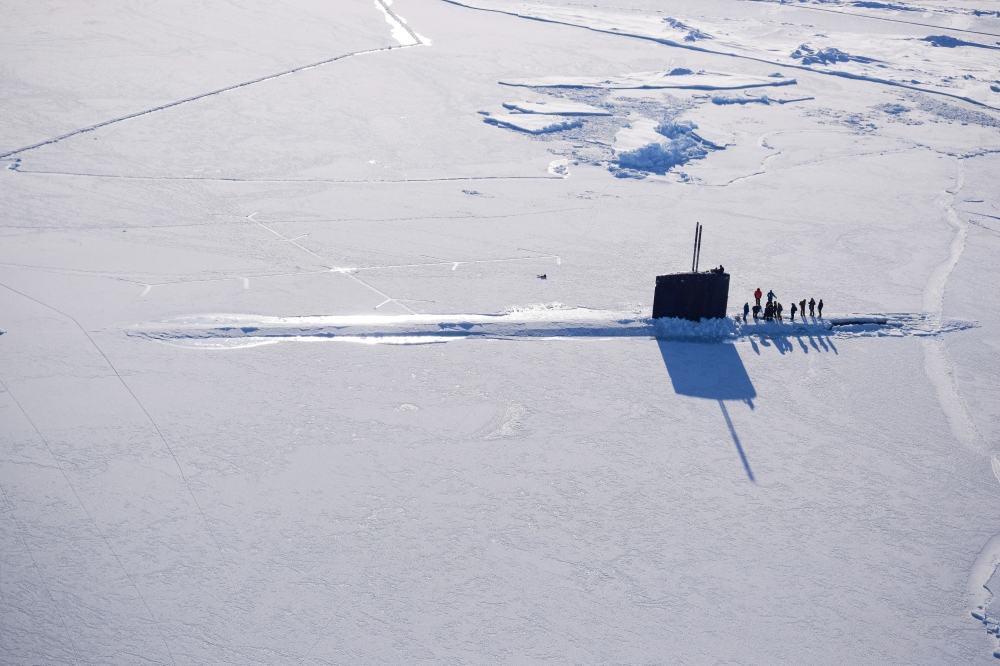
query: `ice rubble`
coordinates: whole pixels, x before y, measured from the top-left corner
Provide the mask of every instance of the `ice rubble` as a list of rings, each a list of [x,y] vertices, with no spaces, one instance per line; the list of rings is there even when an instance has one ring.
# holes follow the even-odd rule
[[[716,105],[743,105],[753,103],[757,103],[765,105],[770,105],[771,103],[782,104],[793,102],[806,101],[813,100],[813,97],[806,97],[787,99],[772,98],[766,95],[751,97],[734,97],[728,96],[716,95],[711,97],[711,102]]]
[[[566,100],[557,101],[529,102],[525,101],[513,102],[504,102],[503,107],[510,110],[530,114],[576,116],[608,116],[613,114],[606,109],[602,109],[583,103]]]
[[[541,134],[555,132],[582,126],[582,121],[578,119],[557,119],[538,114],[524,113],[485,116],[483,120],[487,123],[532,134]]]
[[[846,53],[835,47],[830,47],[815,49],[806,44],[802,44],[791,53],[791,58],[799,60],[803,65],[818,64],[826,65],[841,62],[852,62],[869,63],[876,62],[875,59],[861,56],[857,56]]]
[[[993,46],[969,41],[962,46],[981,46],[985,48],[949,49],[948,57],[929,57],[928,49],[934,48],[934,41],[920,41],[910,36],[863,34],[847,30],[814,35],[811,44],[803,45],[801,31],[789,28],[771,18],[731,17],[707,18],[698,25],[698,44],[686,39],[688,32],[676,29],[653,14],[642,15],[587,9],[571,9],[541,4],[516,6],[485,0],[447,0],[455,4],[537,20],[569,25],[628,38],[654,41],[683,48],[822,72],[823,74],[921,90],[995,108],[993,73],[999,62],[988,55]],[[581,87],[661,87],[642,83],[593,80],[559,82],[558,76],[547,82],[509,82],[513,85]],[[889,8],[870,3],[856,6],[880,11]],[[687,17],[672,18],[676,25],[692,25]]]
[[[730,90],[747,88],[784,86],[797,84],[794,79],[708,72],[691,73],[684,69],[686,73],[662,72],[639,72],[610,77],[578,77],[554,76],[526,79],[514,79],[498,81],[502,85],[535,88],[586,88],[609,89],[683,89],[706,90]]]
[[[709,151],[724,148],[725,144],[719,145],[704,138],[697,133],[698,126],[690,121],[683,121],[659,123],[647,118],[638,118],[616,134],[614,147],[615,159],[620,169],[664,174],[672,168],[706,156]],[[617,174],[623,176],[629,174]]]

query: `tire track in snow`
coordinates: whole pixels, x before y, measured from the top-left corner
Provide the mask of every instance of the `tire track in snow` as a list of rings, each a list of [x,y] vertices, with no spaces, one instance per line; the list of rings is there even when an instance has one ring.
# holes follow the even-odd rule
[[[497,13],[538,22],[569,26],[604,34],[643,40],[683,49],[764,63],[773,66],[794,69],[818,74],[874,83],[952,98],[995,111],[1000,111],[1000,107],[995,107],[971,98],[939,90],[868,76],[839,71],[814,69],[807,65],[780,62],[734,52],[717,50],[658,37],[605,29],[556,19],[530,15],[508,10],[480,7],[455,0],[441,0],[444,2],[468,9],[486,12]]]
[[[72,649],[75,659],[79,661],[79,654],[66,624],[64,615],[61,609],[44,578],[25,537],[24,532],[18,520],[13,507],[2,485],[0,485],[0,493],[3,497],[6,506],[17,529],[19,537],[31,561],[32,565],[56,612]],[[0,379],[0,386],[12,399],[26,417],[27,417],[20,405],[11,393],[6,385]]]
[[[348,53],[262,77],[179,100],[155,107],[109,120],[72,131],[47,140],[0,154],[1,159],[39,148],[48,145],[54,144],[69,138],[114,124],[213,96],[271,80],[341,60],[362,55],[409,47],[408,46],[391,46]]]
[[[164,645],[172,664],[176,663],[162,630],[146,599],[142,594],[132,576],[125,567],[104,533],[85,505],[66,473],[61,460],[55,453],[44,436],[16,398],[1,380],[0,384],[12,399],[44,445],[55,462],[65,481],[91,523],[126,577],[146,609]],[[0,285],[16,293],[21,293],[4,285]],[[38,301],[34,302],[44,305]]]
[[[141,402],[100,347],[96,343],[90,335],[75,318],[57,309],[0,282],[0,287],[4,287],[10,291],[36,303],[72,321],[83,333],[91,344],[99,353],[146,417],[174,462],[183,483],[216,546],[221,562],[229,583],[230,591],[235,590],[233,579],[219,541],[195,495],[177,457],[154,420]]]
[[[109,120],[69,132],[51,139],[0,154],[1,159],[59,142],[68,138],[114,124],[213,96],[271,80],[345,59],[357,56],[415,46],[428,45],[403,20],[389,8],[389,3],[384,0],[375,0],[375,5],[386,14],[387,21],[393,26],[393,37],[400,41],[400,45],[358,51],[340,55],[236,84]],[[404,44],[396,33],[399,28],[403,31],[414,41]]]

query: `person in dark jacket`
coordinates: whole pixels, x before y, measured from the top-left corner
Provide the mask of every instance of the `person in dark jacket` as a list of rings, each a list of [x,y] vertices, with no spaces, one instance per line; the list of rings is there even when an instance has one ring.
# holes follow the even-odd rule
[[[743,322],[746,323],[748,314],[749,314],[750,308],[750,307],[747,301],[744,305],[743,310]]]
[[[824,304],[822,299],[821,298],[818,304],[818,314],[821,319],[822,317],[822,313]]]
[[[773,318],[773,302],[769,301],[765,304],[764,315],[764,321],[771,321]]]
[[[796,304],[793,302],[790,309],[790,318],[791,322],[794,322],[797,309]]]
[[[756,300],[756,305],[760,307],[760,301],[763,294],[763,293],[759,287],[754,291],[754,296]]]
[[[808,303],[810,316],[815,316],[815,300],[811,298],[810,299]]]
[[[806,309],[806,300],[804,299],[799,302],[799,308],[800,316],[804,321]]]
[[[761,307],[758,302],[752,309],[753,317],[756,321],[760,315]]]
[[[775,313],[776,317],[780,322],[782,319],[782,315],[783,307],[780,302],[775,302]]]
[[[770,303],[776,298],[776,296],[773,291],[774,290],[769,290],[768,294],[767,295],[767,302]]]

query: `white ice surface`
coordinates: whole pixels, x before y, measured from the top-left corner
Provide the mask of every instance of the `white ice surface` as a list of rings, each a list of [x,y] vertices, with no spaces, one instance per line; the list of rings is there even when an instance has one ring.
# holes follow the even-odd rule
[[[581,126],[583,121],[576,119],[554,118],[538,114],[531,114],[518,113],[514,114],[497,114],[484,117],[484,122],[514,129],[533,134],[540,134],[554,132]]]
[[[794,20],[807,17],[789,10],[767,11],[763,3],[736,16],[690,1],[671,4],[669,17],[663,17],[664,9],[651,7],[617,8],[562,6],[558,4],[507,2],[500,0],[460,0],[463,6],[611,34],[744,59],[824,72],[828,75],[868,80],[960,98],[995,110],[1000,108],[1000,94],[989,87],[997,84],[1000,52],[997,42],[1000,30],[995,26],[979,31],[960,31],[962,46],[940,47],[925,38],[939,36],[941,31],[929,34],[926,27],[917,35],[902,33],[896,26],[911,26],[905,17],[859,26],[857,21],[832,21],[821,30],[813,30],[815,24]],[[814,51],[834,49],[854,57],[849,60],[808,64],[794,55],[804,44]],[[698,38],[672,27],[679,22],[695,30]]]
[[[653,143],[667,142],[667,138],[655,131],[659,123],[649,118],[639,117],[631,120],[628,126],[624,127],[615,134],[613,148],[616,153],[632,151]]]
[[[612,115],[609,111],[586,104],[564,100],[551,102],[531,102],[523,101],[503,103],[504,108],[524,113],[551,115],[568,115],[597,116]]]
[[[1000,259],[1000,121],[988,103],[998,52],[971,46],[933,47],[922,38],[942,34],[986,44],[1000,40],[987,3],[904,1],[922,11],[864,8],[845,2],[776,3],[711,0],[490,4],[507,14],[429,0],[345,0],[335,3],[22,3],[5,7],[0,84],[0,471],[0,664],[658,663],[687,664],[994,664],[1000,524],[1000,291],[993,288]],[[562,131],[531,135],[488,127],[476,110],[500,108],[513,92],[498,80],[605,81],[627,72],[723,72],[742,80],[796,80],[795,87],[763,90],[810,101],[719,105],[692,89],[533,88],[534,102],[587,105],[611,112]],[[758,285],[784,303],[822,296],[827,319],[803,323],[649,322],[655,275],[690,269],[693,221],[704,223],[702,267],[726,264],[732,316]],[[688,120],[726,145],[661,175],[615,178],[616,134]],[[800,67],[790,54],[803,43],[879,59]],[[887,324],[826,324],[882,316]]]
[[[670,89],[725,90],[793,85],[797,82],[793,79],[775,78],[719,73],[673,74],[666,72],[637,72],[604,78],[598,77],[579,77],[553,76],[525,79],[506,79],[499,82],[504,85],[538,88],[550,87],[561,88],[636,89]]]

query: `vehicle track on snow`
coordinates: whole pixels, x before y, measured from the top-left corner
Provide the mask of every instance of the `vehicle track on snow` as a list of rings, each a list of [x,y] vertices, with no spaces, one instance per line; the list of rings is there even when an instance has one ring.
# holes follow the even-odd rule
[[[6,152],[0,153],[0,160],[9,157],[45,146],[54,144],[69,138],[105,127],[114,124],[137,118],[185,104],[296,73],[346,59],[362,55],[389,51],[423,45],[418,38],[418,43],[411,45],[399,45],[353,52],[340,55],[236,84],[203,93],[127,115],[111,119],[66,133],[50,139]]]
[[[158,633],[172,664],[177,664],[161,627],[144,596],[139,589],[133,577],[126,568],[105,534],[101,529],[71,482],[63,466],[62,459],[57,456],[46,439],[20,403],[1,380],[0,384],[15,403],[36,434],[43,443],[51,456],[70,490],[110,553],[129,582],[145,608]],[[20,293],[1,284],[15,293]]]
[[[9,286],[0,282],[0,286],[24,298],[34,302],[54,312],[71,321],[83,334],[104,360],[147,419],[173,461],[180,475],[181,480],[190,497],[215,545],[231,591],[235,591],[235,585],[226,559],[224,555],[220,544],[218,538],[200,504],[176,455],[160,429],[148,411],[131,388],[125,381],[114,365],[103,351],[93,339],[84,327],[72,316],[58,309]],[[22,408],[21,410],[29,421],[36,432],[46,445],[50,453],[57,462],[68,484],[69,480],[62,467],[60,459],[56,456],[41,433]],[[70,486],[86,513],[87,509],[73,487]],[[110,543],[100,530],[101,529],[97,528],[102,537],[105,541],[109,549],[111,549]],[[118,560],[123,569],[135,588],[134,581],[124,568],[120,560]],[[141,597],[148,610],[150,608],[136,586],[136,591]],[[95,529],[98,524],[94,521]],[[114,558],[118,559],[117,553]],[[152,617],[152,612],[150,609],[150,614]],[[172,654],[170,659],[173,661]],[[164,638],[165,646],[166,642]]]

